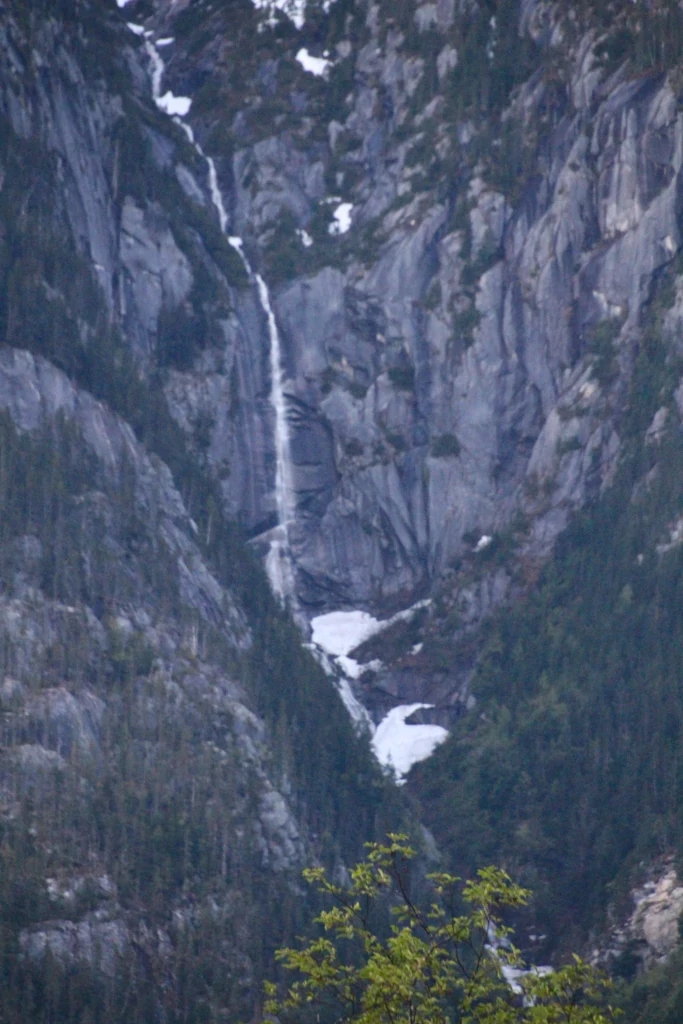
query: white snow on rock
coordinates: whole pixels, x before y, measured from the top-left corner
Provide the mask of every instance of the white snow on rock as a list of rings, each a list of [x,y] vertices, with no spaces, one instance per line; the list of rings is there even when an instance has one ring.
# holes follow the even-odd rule
[[[313,618],[311,622],[312,632],[312,642],[335,657],[346,656],[351,651],[384,627],[382,623],[367,612],[356,610],[351,611],[335,611]]]
[[[176,115],[181,117],[186,116],[190,109],[192,101],[190,97],[184,97],[176,96],[169,90],[164,95],[159,97],[156,101],[157,106],[166,113],[172,116]]]
[[[156,39],[156,47],[165,47],[175,42],[174,37],[165,37],[167,38]]]
[[[132,2],[132,0],[117,0],[117,6],[120,8],[124,8],[128,3]]]
[[[345,656],[339,656],[337,659],[338,664],[346,676],[351,679],[358,679],[366,666],[360,664],[352,658]]]
[[[334,220],[329,227],[329,233],[333,235],[341,235],[347,233],[351,226],[351,213],[353,208],[353,204],[348,202],[342,202],[335,210],[333,214]]]
[[[438,745],[445,741],[448,736],[448,730],[438,725],[423,724],[409,725],[404,720],[417,710],[434,706],[429,704],[416,703],[393,708],[379,724],[372,739],[372,745],[378,760],[382,765],[392,767],[397,777],[398,783],[404,781],[404,777],[414,764],[429,757]]]
[[[431,602],[427,598],[385,620],[378,620],[368,613],[360,610],[342,611],[335,611],[315,617],[311,620],[312,642],[331,655],[337,658],[346,656],[353,650],[372,636],[399,622],[408,620],[419,610],[428,606]]]
[[[129,30],[138,36],[145,36],[145,30],[143,26],[138,25],[134,23],[126,23]]]
[[[296,55],[296,60],[302,67],[306,71],[316,76],[322,77],[326,76],[328,68],[332,62],[328,59],[317,57],[310,55],[306,48],[301,48]]]
[[[275,11],[278,10],[285,14],[293,23],[298,30],[302,28],[305,22],[305,14],[306,0],[252,0],[257,10],[265,11],[268,15],[268,22],[272,24],[276,23],[275,15]]]
[[[352,718],[373,729],[367,712],[354,696],[349,680],[358,678],[364,670],[381,668],[381,663],[376,660],[362,665],[348,654],[365,641],[397,622],[409,620],[420,609],[429,605],[429,600],[423,600],[385,620],[378,620],[368,613],[360,610],[330,612],[311,619],[312,641],[309,647],[329,674],[334,677],[341,696]],[[437,746],[448,737],[448,730],[438,725],[424,724],[406,724],[405,720],[416,710],[434,705],[416,703],[393,708],[377,726],[372,739],[372,747],[381,765],[393,767],[399,785],[412,765],[429,757]]]
[[[489,535],[482,535],[474,549],[475,552],[480,552],[486,548],[492,543],[493,537]]]
[[[314,244],[313,239],[308,233],[305,229],[297,229],[297,234],[304,248],[309,248]]]
[[[348,656],[351,651],[373,636],[398,622],[408,620],[420,609],[427,606],[431,601],[423,600],[385,620],[378,620],[368,613],[360,610],[331,612],[311,619],[312,643],[327,655],[335,659],[345,676],[350,679],[357,679],[367,668],[376,669],[381,666],[381,662],[374,660],[365,666]]]
[[[365,667],[348,656],[349,652],[386,626],[367,612],[355,610],[331,612],[317,617],[311,621],[313,645],[335,660],[344,675],[348,679],[358,679]]]

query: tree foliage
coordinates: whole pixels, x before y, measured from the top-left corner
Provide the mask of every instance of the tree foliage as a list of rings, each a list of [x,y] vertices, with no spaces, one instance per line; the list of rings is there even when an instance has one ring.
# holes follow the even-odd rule
[[[348,1024],[512,1024],[517,1021],[538,1024],[604,1024],[614,1016],[611,1008],[601,1009],[607,983],[600,973],[575,956],[569,964],[555,971],[525,970],[520,953],[510,940],[512,930],[503,922],[504,909],[524,907],[530,894],[496,866],[480,869],[475,879],[462,883],[458,877],[440,871],[427,876],[431,891],[426,902],[414,897],[406,865],[415,854],[404,835],[390,834],[386,844],[368,844],[369,855],[351,870],[349,885],[336,885],[320,867],[308,869],[303,876],[334,904],[316,918],[322,932],[301,948],[284,948],[276,955],[286,968],[301,975],[280,999],[275,983],[269,983],[266,1011],[284,1020],[305,1021],[314,1010],[316,1020]],[[393,922],[385,935],[376,914],[377,906],[390,901]]]

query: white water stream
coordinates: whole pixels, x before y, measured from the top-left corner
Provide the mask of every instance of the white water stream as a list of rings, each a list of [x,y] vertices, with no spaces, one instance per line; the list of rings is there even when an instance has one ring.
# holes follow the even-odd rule
[[[295,509],[287,402],[284,389],[281,341],[268,287],[262,277],[253,270],[245,253],[241,238],[229,234],[229,217],[224,204],[213,159],[206,155],[194,136],[192,128],[182,120],[191,107],[191,98],[161,92],[165,65],[150,34],[140,26],[130,24],[131,30],[143,37],[151,68],[152,95],[157,107],[172,118],[182,129],[197,153],[206,162],[210,195],[223,233],[240,258],[250,280],[254,283],[268,329],[271,381],[270,400],[274,415],[274,437],[276,461],[275,490],[277,525],[265,535],[270,543],[265,565],[273,591],[283,603],[294,596],[293,569],[289,546],[289,528]],[[309,645],[335,683],[351,717],[362,727],[374,732],[373,746],[380,763],[392,766],[399,782],[414,763],[428,756],[436,746],[446,738],[447,730],[435,725],[407,725],[404,720],[417,708],[430,705],[407,705],[392,709],[375,731],[369,714],[354,696],[350,682],[366,668],[348,657],[349,652],[365,639],[396,621],[412,615],[423,603],[419,604],[382,623],[361,611],[333,612],[313,619],[313,643]],[[343,204],[335,213],[338,234],[349,230],[350,204]]]
[[[278,525],[272,532],[269,551],[266,561],[266,570],[276,595],[283,601],[293,593],[293,577],[288,535],[289,523],[294,513],[292,469],[286,399],[284,392],[280,339],[268,289],[262,277],[256,273],[255,277],[261,304],[266,314],[270,341],[271,401],[275,415],[275,433],[276,467],[275,493],[278,518]]]
[[[149,37],[145,37],[145,47],[150,59],[152,94],[157,107],[171,116],[184,131],[197,152],[207,164],[210,195],[218,217],[221,230],[240,257],[249,277],[255,284],[260,304],[266,319],[268,332],[271,378],[270,399],[274,414],[274,434],[276,461],[275,490],[277,524],[270,532],[266,569],[273,591],[283,603],[292,596],[294,583],[291,559],[289,552],[289,525],[294,513],[294,494],[291,469],[289,428],[282,365],[281,341],[267,285],[260,274],[254,272],[246,256],[241,239],[228,234],[229,219],[220,189],[214,160],[206,155],[194,136],[192,128],[181,119],[190,110],[191,100],[187,97],[178,97],[170,92],[161,95],[162,82],[165,66],[156,46]]]

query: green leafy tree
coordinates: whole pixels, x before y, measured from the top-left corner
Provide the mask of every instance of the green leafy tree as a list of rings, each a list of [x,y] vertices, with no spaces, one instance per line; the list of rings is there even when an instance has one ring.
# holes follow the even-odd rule
[[[530,895],[495,866],[481,869],[476,879],[465,882],[445,872],[428,875],[432,898],[426,907],[413,898],[405,866],[415,853],[403,835],[390,834],[386,845],[370,844],[367,858],[351,869],[349,885],[335,885],[320,867],[305,870],[305,878],[334,903],[316,918],[323,932],[301,949],[285,948],[277,953],[279,961],[300,976],[281,998],[274,983],[267,984],[266,1012],[284,1021],[329,1021],[338,1024],[579,1024],[605,1024],[615,1016],[610,1007],[603,1007],[607,979],[577,957],[556,972],[524,971],[521,956],[510,940],[511,931],[501,919],[502,909],[523,907]],[[393,922],[385,938],[374,925],[378,902],[389,900]]]

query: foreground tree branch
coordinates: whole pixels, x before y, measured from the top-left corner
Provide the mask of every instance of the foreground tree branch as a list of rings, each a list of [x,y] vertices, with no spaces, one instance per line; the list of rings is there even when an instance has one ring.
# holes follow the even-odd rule
[[[278,951],[279,962],[299,976],[283,995],[274,984],[268,983],[266,1013],[283,1022],[317,1021],[333,1024],[607,1024],[616,1014],[605,1001],[609,980],[579,958],[551,973],[530,969],[516,976],[513,988],[506,977],[508,969],[525,969],[519,952],[510,941],[511,931],[503,922],[502,910],[526,905],[530,893],[513,882],[503,870],[488,866],[467,882],[444,872],[427,876],[432,888],[432,902],[425,907],[413,900],[405,865],[415,854],[404,835],[390,833],[387,844],[368,844],[368,856],[350,871],[350,884],[342,887],[331,882],[322,868],[307,869],[303,876],[334,904],[315,919],[324,933],[299,949],[287,948]],[[372,930],[372,911],[379,900],[390,901],[393,923],[385,939]]]

